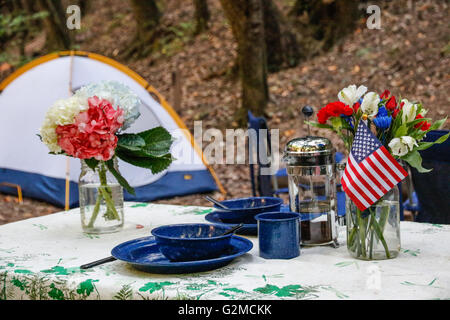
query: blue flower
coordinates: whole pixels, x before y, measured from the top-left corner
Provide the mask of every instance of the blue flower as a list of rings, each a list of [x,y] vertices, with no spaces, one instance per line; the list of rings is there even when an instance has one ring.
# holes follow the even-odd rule
[[[387,116],[387,110],[386,112],[386,116],[380,116],[380,113],[375,119],[374,117],[373,122],[377,128],[384,130],[388,129],[390,126],[392,121],[392,117],[391,116]]]
[[[353,121],[352,122],[352,117],[350,116],[348,116],[341,114],[341,118],[342,118],[352,127],[350,128],[354,128]]]
[[[384,107],[386,106],[381,106],[383,107],[379,107],[378,111],[377,118],[380,117],[386,117],[388,116],[388,112],[386,108]]]

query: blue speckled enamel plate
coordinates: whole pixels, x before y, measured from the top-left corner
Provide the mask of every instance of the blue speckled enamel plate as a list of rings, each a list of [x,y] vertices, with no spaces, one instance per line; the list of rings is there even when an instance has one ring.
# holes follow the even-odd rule
[[[235,235],[231,238],[230,245],[230,249],[220,257],[213,259],[193,261],[183,262],[172,262],[165,257],[160,251],[153,236],[140,238],[125,242],[113,248],[111,252],[112,256],[119,260],[129,263],[137,269],[145,272],[161,274],[176,274],[200,272],[212,270],[225,266],[234,259],[244,254],[252,249],[253,245],[250,240]]]

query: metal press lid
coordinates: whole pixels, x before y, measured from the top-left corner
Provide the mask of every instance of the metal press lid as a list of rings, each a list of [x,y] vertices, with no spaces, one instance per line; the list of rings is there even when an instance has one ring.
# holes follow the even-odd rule
[[[310,155],[315,154],[319,155],[328,154],[332,154],[334,149],[330,140],[326,138],[322,137],[314,136],[308,136],[306,137],[296,138],[289,141],[286,145],[285,149],[285,153],[289,155]]]
[[[294,138],[288,142],[285,147],[284,159],[288,164],[299,165],[317,165],[333,163],[334,161],[334,154],[335,150],[330,140],[324,137],[312,136],[306,136],[308,137]]]

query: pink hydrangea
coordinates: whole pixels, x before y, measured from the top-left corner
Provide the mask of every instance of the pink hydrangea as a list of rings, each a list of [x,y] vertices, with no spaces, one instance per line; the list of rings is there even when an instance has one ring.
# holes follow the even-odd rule
[[[77,158],[84,159],[94,158],[98,160],[106,161],[112,158],[118,139],[115,133],[124,124],[124,111],[120,108],[114,109],[109,101],[95,96],[88,99],[89,109],[78,114],[75,118],[76,123],[57,127],[55,131],[58,137],[58,145],[69,155]]]

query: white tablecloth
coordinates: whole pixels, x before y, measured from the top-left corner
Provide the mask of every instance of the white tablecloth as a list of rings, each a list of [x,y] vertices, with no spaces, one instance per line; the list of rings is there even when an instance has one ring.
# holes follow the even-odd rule
[[[336,249],[329,247],[302,248],[301,256],[290,260],[266,260],[258,256],[258,241],[256,236],[246,236],[255,244],[251,251],[219,269],[202,273],[167,275],[144,273],[121,261],[116,261],[82,271],[80,265],[109,256],[112,248],[122,242],[150,235],[150,230],[159,225],[188,222],[205,222],[204,217],[212,208],[136,203],[127,202],[125,210],[125,228],[120,232],[101,235],[90,235],[82,232],[78,209],[25,220],[0,226],[0,299],[318,299],[450,299],[450,226],[408,222],[401,222],[401,235],[402,247],[400,255],[396,259],[379,261],[364,261],[353,259],[347,252],[345,244],[345,228],[341,227],[339,237],[340,247]]]

